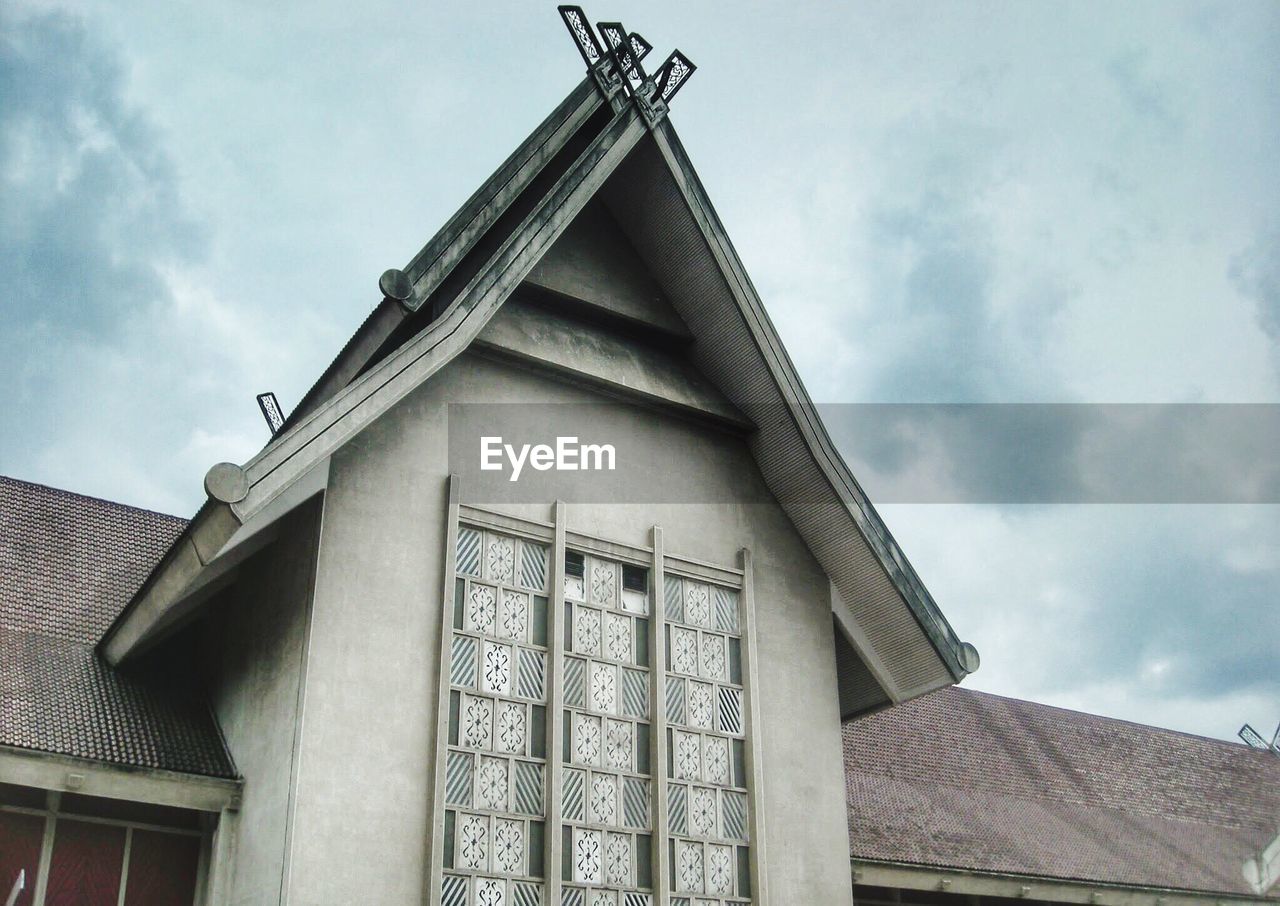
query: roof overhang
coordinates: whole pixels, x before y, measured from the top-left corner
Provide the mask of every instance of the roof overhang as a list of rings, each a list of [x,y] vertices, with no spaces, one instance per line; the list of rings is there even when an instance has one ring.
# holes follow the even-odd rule
[[[119,766],[91,760],[9,747],[0,747],[0,775],[6,782],[23,786],[202,811],[215,812],[239,807],[242,787],[241,781],[155,769]]]
[[[854,885],[923,891],[936,891],[969,896],[981,896],[1097,906],[1224,906],[1231,903],[1248,904],[1275,902],[1275,898],[1260,896],[1256,898],[1242,897],[1237,894],[1206,891],[1193,891],[1155,886],[1105,884],[1082,879],[1065,879],[1028,875],[1007,874],[904,863],[874,861],[851,858],[852,877]]]
[[[278,520],[328,488],[328,458],[314,465],[279,495],[253,513],[238,511],[233,504],[211,495],[98,644],[101,651],[111,664],[117,665],[128,657],[141,654],[186,623],[204,603],[234,580],[242,563],[277,539]]]

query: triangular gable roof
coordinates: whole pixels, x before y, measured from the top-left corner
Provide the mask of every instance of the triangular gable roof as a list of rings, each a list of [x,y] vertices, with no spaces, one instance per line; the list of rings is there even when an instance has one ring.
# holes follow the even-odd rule
[[[412,291],[403,302],[384,301],[335,361],[280,434],[243,467],[220,464],[205,481],[211,498],[101,641],[105,656],[117,663],[154,641],[200,602],[200,589],[250,550],[273,511],[280,511],[323,486],[315,478],[333,452],[466,349],[592,198],[603,198],[679,316],[697,339],[690,352],[695,365],[756,425],[748,441],[765,480],[832,581],[835,621],[885,694],[879,704],[900,701],[959,680],[976,668],[976,650],[959,641],[835,449],[669,120],[643,116],[637,103],[616,94],[604,100],[588,80],[533,134],[409,266]],[[388,314],[388,305],[399,305],[403,315]]]

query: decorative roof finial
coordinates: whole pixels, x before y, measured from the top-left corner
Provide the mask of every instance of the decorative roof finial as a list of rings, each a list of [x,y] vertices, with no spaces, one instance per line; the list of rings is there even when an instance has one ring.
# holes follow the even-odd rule
[[[286,419],[284,415],[274,392],[265,392],[257,395],[256,399],[264,418],[267,423],[273,437],[278,434]]]
[[[634,98],[649,125],[654,125],[666,114],[670,101],[697,68],[679,49],[673,51],[655,75],[649,77],[642,65],[642,61],[652,49],[652,45],[636,32],[627,32],[620,22],[601,22],[596,25],[603,42],[588,24],[587,16],[581,7],[561,5],[558,10],[588,68],[601,90],[617,110],[623,106],[627,98]]]

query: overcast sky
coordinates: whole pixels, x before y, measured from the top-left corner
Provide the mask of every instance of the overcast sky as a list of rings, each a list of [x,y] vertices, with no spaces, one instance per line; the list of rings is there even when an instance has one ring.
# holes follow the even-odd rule
[[[1262,3],[650,3],[587,6],[593,19],[619,18],[653,42],[659,60],[676,44],[700,66],[674,104],[673,119],[815,401],[864,402],[1280,402],[1280,4]],[[213,461],[246,461],[267,438],[252,395],[269,388],[290,408],[377,301],[377,274],[405,262],[583,75],[552,3],[298,3],[0,2],[0,418],[0,473],[189,516]],[[1280,718],[1280,507],[1273,505],[888,505],[881,512],[959,633],[984,655],[972,687],[1228,739],[1246,719],[1268,735]]]

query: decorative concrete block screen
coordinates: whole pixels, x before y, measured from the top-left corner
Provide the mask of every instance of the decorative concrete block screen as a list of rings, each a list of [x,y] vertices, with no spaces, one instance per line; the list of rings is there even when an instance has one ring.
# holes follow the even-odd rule
[[[544,902],[545,800],[547,765],[546,732],[546,693],[548,682],[548,545],[495,532],[460,526],[457,536],[452,608],[446,608],[449,649],[448,727],[445,751],[443,866],[451,871],[442,878],[441,902],[453,906],[530,906]]]
[[[553,524],[527,522],[454,503],[451,553],[451,600],[444,610],[439,757],[436,774],[433,896],[448,906],[748,906],[756,870],[749,846],[753,823],[749,674],[749,569],[712,566],[663,554],[661,529],[652,529],[653,546],[640,548],[565,532],[562,505]]]
[[[617,903],[621,893],[625,906],[648,906],[652,901],[652,810],[649,621],[648,569],[571,551],[566,553],[563,589],[565,619],[563,772],[562,777],[563,903]]]
[[[741,600],[737,591],[670,574],[665,575],[664,603],[668,657],[665,694],[668,728],[667,824],[674,888],[680,895],[673,903],[719,903],[723,897],[737,903],[750,897],[746,755],[741,633]]]

